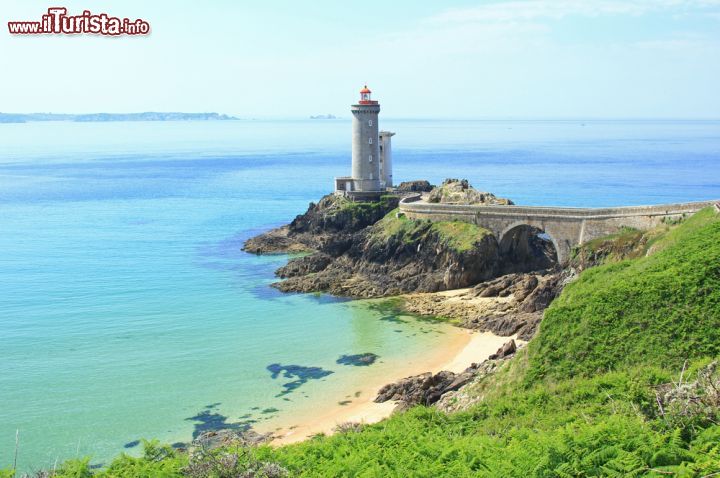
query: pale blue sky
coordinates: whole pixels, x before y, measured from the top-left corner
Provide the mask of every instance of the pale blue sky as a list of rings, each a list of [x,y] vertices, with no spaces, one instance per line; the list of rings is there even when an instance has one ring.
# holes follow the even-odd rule
[[[382,103],[383,115],[394,117],[720,117],[720,0],[657,0],[373,1],[286,1],[92,0],[53,2],[30,0],[0,0],[0,112],[54,112],[215,111],[246,117],[303,117],[324,112],[344,116],[365,81]],[[6,21],[39,19],[49,6],[66,6],[72,14],[86,9],[122,17],[147,19],[153,28],[149,37],[41,36],[11,36],[6,29]]]

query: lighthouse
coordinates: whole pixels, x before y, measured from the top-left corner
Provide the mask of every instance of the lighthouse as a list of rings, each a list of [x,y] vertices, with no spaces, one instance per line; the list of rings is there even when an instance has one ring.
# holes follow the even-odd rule
[[[371,99],[372,91],[365,85],[360,91],[360,97],[356,104],[351,105],[352,121],[352,147],[351,176],[335,178],[335,190],[337,194],[342,194],[355,199],[372,198],[392,187],[391,152],[390,138],[394,133],[379,131],[378,117],[380,110],[379,102]]]

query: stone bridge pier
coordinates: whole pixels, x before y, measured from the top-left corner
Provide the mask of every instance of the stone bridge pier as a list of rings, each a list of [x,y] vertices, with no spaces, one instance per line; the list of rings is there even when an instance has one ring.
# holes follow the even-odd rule
[[[714,206],[718,201],[712,201],[642,206],[603,208],[534,207],[530,206],[490,206],[428,203],[418,195],[403,198],[399,205],[400,211],[412,219],[427,219],[435,221],[447,221],[458,220],[472,223],[489,230],[494,234],[499,244],[503,246],[503,242],[515,229],[528,226],[539,229],[547,235],[554,245],[559,263],[566,264],[573,248],[590,240],[618,232],[623,226],[643,230],[652,228],[668,220],[676,220],[692,214],[706,207]]]

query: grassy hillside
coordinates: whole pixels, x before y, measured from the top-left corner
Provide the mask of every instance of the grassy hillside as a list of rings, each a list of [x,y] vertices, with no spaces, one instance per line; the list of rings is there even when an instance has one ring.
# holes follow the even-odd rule
[[[462,412],[448,415],[431,408],[418,407],[374,425],[354,428],[330,437],[319,436],[304,443],[277,448],[231,448],[189,457],[150,443],[143,458],[120,457],[105,471],[91,472],[83,461],[68,462],[57,477],[217,476],[400,477],[571,477],[608,476],[701,477],[720,476],[720,371],[707,365],[720,352],[720,218],[709,209],[649,239],[642,247],[655,253],[617,262],[609,255],[609,263],[585,271],[548,310],[537,337],[495,373],[466,388],[476,403]],[[386,227],[412,227],[395,217]]]
[[[585,271],[578,280],[568,286],[546,312],[539,334],[530,346],[530,378],[535,379],[548,376],[558,379],[579,374],[589,375],[643,363],[679,368],[686,359],[720,355],[720,217],[710,208],[693,216],[677,227],[654,239],[647,247],[656,252],[649,256],[599,266]]]

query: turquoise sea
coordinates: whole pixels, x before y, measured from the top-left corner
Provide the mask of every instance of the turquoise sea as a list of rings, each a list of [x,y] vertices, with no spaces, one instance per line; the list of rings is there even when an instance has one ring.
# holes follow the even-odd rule
[[[16,430],[20,434],[19,469],[27,470],[52,465],[55,460],[87,455],[100,464],[122,451],[136,452],[139,437],[156,437],[169,442],[186,442],[201,431],[222,427],[275,429],[362,391],[371,378],[440,348],[457,332],[448,326],[395,315],[372,302],[350,302],[322,295],[283,295],[268,286],[286,256],[253,257],[240,251],[244,239],[290,220],[331,189],[333,177],[349,174],[350,120],[223,121],[219,122],[54,123],[0,124],[0,468],[12,465]],[[381,128],[393,130],[395,180],[466,178],[477,187],[514,200],[518,204],[580,206],[634,205],[720,198],[720,121],[535,121],[382,120]],[[379,360],[367,368],[343,364],[342,355],[377,353]]]

